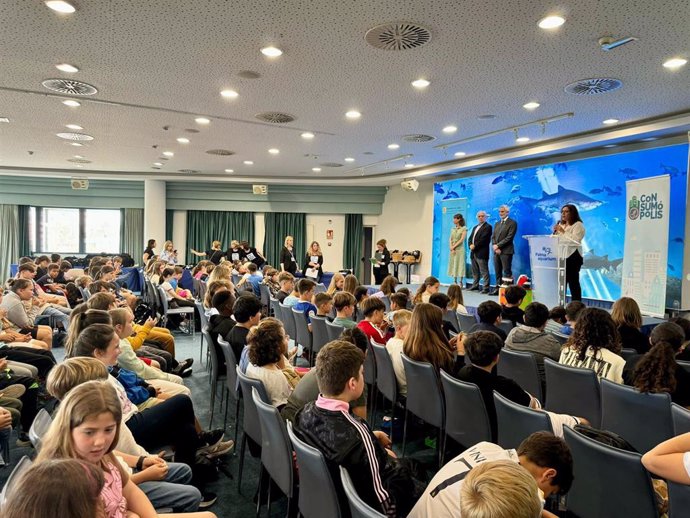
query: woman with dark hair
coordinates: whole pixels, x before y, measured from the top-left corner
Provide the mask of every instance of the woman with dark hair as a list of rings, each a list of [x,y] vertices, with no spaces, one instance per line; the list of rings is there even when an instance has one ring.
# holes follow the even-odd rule
[[[428,303],[420,303],[415,306],[403,344],[403,353],[411,359],[432,364],[438,370],[442,369],[451,374],[455,372],[454,359],[454,350],[443,331],[443,311],[436,306]]]
[[[666,322],[656,326],[650,336],[651,349],[638,362],[633,373],[632,385],[641,392],[650,393],[657,393],[666,392],[670,394],[673,402],[685,407],[690,407],[690,374],[682,367],[677,364],[676,357],[685,341],[685,334],[683,330],[677,323]]]
[[[323,275],[323,255],[319,244],[317,241],[313,241],[310,245],[306,253],[305,260],[305,264],[303,274],[304,276],[313,279],[316,283],[320,283]]]
[[[142,264],[146,265],[149,260],[155,255],[156,255],[154,249],[156,246],[156,239],[149,239],[148,241],[142,257],[143,261]]]
[[[467,227],[463,216],[458,213],[453,216],[453,220],[454,226],[451,231],[450,235],[449,244],[450,250],[448,272],[448,276],[453,277],[455,285],[459,278],[461,284],[465,275],[466,263],[465,242],[467,235]]]
[[[641,332],[642,322],[642,316],[638,305],[636,301],[629,297],[622,297],[613,304],[611,315],[618,328],[620,334],[622,347],[636,350],[638,354],[645,354],[650,348],[650,343],[648,337]]]
[[[571,296],[571,300],[576,301],[581,300],[581,288],[579,279],[579,275],[583,262],[583,255],[581,243],[585,235],[585,229],[576,206],[572,204],[565,204],[561,210],[561,220],[553,226],[553,234],[561,236],[561,244],[567,244],[566,275],[566,283],[570,288]]]
[[[374,276],[375,280],[374,284],[380,285],[385,277],[389,274],[389,264],[391,260],[391,255],[387,248],[387,241],[384,239],[380,239],[376,244],[376,251],[372,263]]]
[[[559,359],[559,363],[570,366],[593,369],[596,373],[598,378],[605,378],[618,383],[622,383],[625,361],[619,354],[621,350],[620,337],[617,327],[609,313],[601,309],[595,308],[586,308],[580,313],[573,333],[563,348]]]

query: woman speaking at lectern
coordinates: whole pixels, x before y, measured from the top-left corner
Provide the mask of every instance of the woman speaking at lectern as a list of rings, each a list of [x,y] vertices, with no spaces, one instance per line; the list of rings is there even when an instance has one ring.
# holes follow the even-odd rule
[[[566,204],[561,209],[561,220],[554,225],[553,231],[554,235],[562,236],[561,243],[567,244],[566,275],[566,284],[570,287],[571,300],[576,301],[580,301],[582,297],[579,276],[581,267],[583,263],[583,255],[581,243],[585,235],[585,229],[576,206],[572,204]]]

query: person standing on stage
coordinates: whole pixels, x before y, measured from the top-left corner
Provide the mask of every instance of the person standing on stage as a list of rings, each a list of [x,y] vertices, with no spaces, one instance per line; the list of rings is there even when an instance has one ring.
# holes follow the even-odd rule
[[[561,243],[565,242],[568,246],[566,252],[567,256],[566,263],[566,283],[570,290],[572,301],[582,301],[581,288],[579,278],[580,270],[583,264],[583,256],[581,243],[585,235],[585,229],[576,206],[572,204],[565,204],[561,210],[561,220],[554,225],[553,231],[554,235],[562,236]]]
[[[481,276],[483,289],[482,293],[489,293],[490,288],[490,284],[488,262],[492,231],[491,225],[486,222],[487,215],[485,211],[479,211],[476,216],[478,223],[472,230],[469,236],[468,240],[470,251],[472,273],[473,275],[473,281],[470,291],[480,291],[479,281]]]
[[[454,283],[458,284],[458,277],[461,284],[465,275],[466,266],[465,243],[465,239],[467,235],[467,230],[464,218],[460,213],[453,215],[454,228],[451,230],[449,242],[450,251],[448,271],[448,275],[454,279]]]
[[[376,244],[376,251],[372,263],[375,281],[375,285],[380,285],[385,277],[389,274],[389,264],[391,260],[391,255],[387,248],[387,241],[384,239],[380,239]]]
[[[496,223],[492,239],[494,254],[494,262],[496,278],[496,288],[490,293],[497,296],[499,291],[499,286],[512,284],[513,280],[512,271],[512,260],[514,252],[514,246],[513,241],[517,231],[517,222],[509,217],[510,208],[506,205],[502,205],[499,210],[500,221]]]

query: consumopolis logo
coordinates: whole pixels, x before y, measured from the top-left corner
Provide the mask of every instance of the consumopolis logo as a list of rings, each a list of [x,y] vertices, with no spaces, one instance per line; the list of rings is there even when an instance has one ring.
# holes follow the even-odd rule
[[[663,201],[659,199],[659,195],[656,191],[652,193],[640,195],[639,200],[637,196],[632,196],[628,208],[628,216],[630,220],[657,219],[662,219],[664,216],[664,205]]]

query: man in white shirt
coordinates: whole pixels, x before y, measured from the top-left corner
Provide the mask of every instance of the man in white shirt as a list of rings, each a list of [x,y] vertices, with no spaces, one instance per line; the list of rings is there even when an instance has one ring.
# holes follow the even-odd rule
[[[544,498],[554,494],[564,494],[570,489],[573,479],[573,462],[571,452],[565,441],[548,432],[535,432],[522,442],[517,450],[512,449],[506,450],[495,444],[487,442],[482,442],[468,449],[447,463],[432,479],[422,496],[409,514],[407,518],[455,518],[461,516],[461,489],[465,478],[472,468],[486,461],[507,460],[520,464],[533,476]],[[543,510],[542,517],[554,517],[551,513]]]

